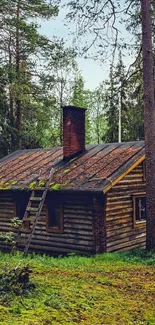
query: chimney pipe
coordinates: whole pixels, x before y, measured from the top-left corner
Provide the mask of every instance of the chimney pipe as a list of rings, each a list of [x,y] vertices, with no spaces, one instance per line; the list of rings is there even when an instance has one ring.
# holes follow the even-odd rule
[[[85,108],[83,108],[72,106],[64,106],[63,109],[63,158],[66,159],[71,158],[80,153],[84,151],[85,151]]]

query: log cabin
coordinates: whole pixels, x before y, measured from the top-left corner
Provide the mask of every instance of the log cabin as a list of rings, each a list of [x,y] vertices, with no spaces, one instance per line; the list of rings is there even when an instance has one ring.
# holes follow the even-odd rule
[[[85,109],[67,105],[63,110],[63,147],[47,149],[18,150],[0,160],[0,232],[5,235],[12,231],[15,235],[17,231],[13,226],[12,219],[17,217],[21,219],[22,225],[18,247],[22,251],[33,226],[34,221],[31,217],[24,223],[25,210],[30,206],[29,212],[31,214],[38,209],[38,202],[41,198],[40,193],[44,192],[52,168],[53,170],[52,178],[48,185],[48,189],[44,203],[39,215],[29,246],[30,251],[58,254],[74,253],[87,254],[128,250],[137,247],[145,247],[146,235],[145,190],[145,152],[144,141],[123,143],[95,144],[85,146]],[[10,249],[10,245],[1,235],[0,244],[0,249]]]

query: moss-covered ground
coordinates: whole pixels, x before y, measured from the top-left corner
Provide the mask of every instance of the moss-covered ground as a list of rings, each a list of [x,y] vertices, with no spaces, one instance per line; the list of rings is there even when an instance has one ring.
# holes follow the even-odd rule
[[[75,256],[71,256],[55,258],[37,255],[30,255],[24,258],[21,254],[12,255],[0,253],[0,260],[1,274],[6,269],[14,268],[17,265],[25,265],[28,263],[32,271],[30,278],[31,282],[35,284],[35,289],[23,296],[12,294],[0,294],[0,324],[6,325],[56,325],[60,324],[67,325],[79,324],[88,325],[118,325],[140,324],[151,325],[155,324],[155,255],[147,254],[143,251],[135,251],[131,253],[124,253],[106,254],[89,257]]]

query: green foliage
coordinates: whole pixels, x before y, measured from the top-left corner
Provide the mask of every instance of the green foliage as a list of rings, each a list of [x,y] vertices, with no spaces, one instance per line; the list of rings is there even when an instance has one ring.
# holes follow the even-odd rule
[[[55,183],[51,182],[49,188],[50,191],[55,190],[60,190],[68,185],[68,182],[62,183]]]
[[[0,190],[6,190],[11,189],[11,184],[8,182],[2,182],[4,181],[0,182]]]
[[[38,187],[44,187],[46,185],[45,181],[41,180],[39,180]]]
[[[14,246],[15,244],[15,238],[16,234],[15,236],[14,232],[10,231],[6,233],[0,233],[0,239],[5,241],[5,242],[10,244]]]
[[[73,91],[71,103],[76,106],[86,108],[85,117],[86,115],[86,143],[100,143],[101,141],[101,135],[104,129],[105,122],[103,104],[103,92],[100,86],[96,89],[94,91],[86,90],[84,86],[84,81],[81,75],[77,74],[74,81],[73,87]]]
[[[14,228],[19,229],[19,228],[22,224],[22,221],[19,216],[17,217],[15,217],[11,219],[11,222]]]
[[[98,144],[103,142],[103,140],[102,138],[105,133],[107,129],[107,124],[106,117],[107,105],[105,104],[105,100],[106,94],[105,96],[106,91],[104,88],[104,84],[101,83],[90,95],[90,102],[89,106],[90,106],[89,120],[90,124],[89,127],[90,137],[92,141],[92,143],[98,143]]]
[[[14,253],[16,251],[17,237],[18,231],[17,233],[12,231],[8,231],[10,232],[1,232],[0,235],[0,239],[7,243],[7,244],[11,245],[11,253]],[[12,227],[16,229],[16,230],[20,230],[18,229],[20,228],[22,224],[22,220],[18,217],[14,217],[10,219],[12,226]]]
[[[6,190],[10,189],[15,185],[17,184],[17,181],[3,182],[2,180],[0,183],[0,190]]]
[[[17,183],[17,181],[15,180],[13,181],[11,181],[11,185],[16,185]]]
[[[57,183],[55,184],[50,186],[50,190],[60,190],[62,186],[61,184]]]
[[[63,173],[65,174],[69,172],[71,170],[69,169],[65,169]]]
[[[118,128],[119,112],[118,110],[120,106],[121,112],[121,137],[123,142],[127,141],[142,140],[144,139],[144,115],[142,83],[142,76],[140,71],[138,71],[138,67],[136,64],[132,68],[133,70],[131,74],[132,76],[126,81],[126,70],[122,60],[121,53],[119,59],[119,60],[116,66],[111,67],[110,72],[109,81],[105,82],[106,90],[105,95],[105,99],[106,113],[105,115],[107,123],[107,130],[103,133],[102,137],[103,141],[108,142],[118,142]]]
[[[15,296],[20,296],[22,297],[27,294],[33,289],[34,289],[35,285],[31,282],[29,276],[32,271],[29,267],[29,265],[22,266],[18,265],[14,268],[10,269],[6,264],[2,270],[1,268],[0,277],[0,302],[3,304],[10,301],[10,300],[14,299]]]
[[[0,98],[0,148],[1,146],[0,158],[18,148],[25,148],[48,147],[55,146],[60,144],[60,125],[61,116],[60,107],[62,104],[57,99],[59,91],[57,88],[59,81],[57,77],[60,71],[75,65],[74,59],[75,55],[73,50],[65,46],[64,41],[53,37],[52,41],[39,33],[39,19],[49,20],[58,15],[58,7],[59,1],[48,2],[45,0],[34,1],[25,0],[24,5],[18,0],[16,3],[12,0],[3,0],[1,4],[1,21],[0,28],[1,32],[0,41],[2,45],[1,52],[0,84],[2,84]]]
[[[84,81],[81,75],[79,73],[75,78],[73,88],[73,93],[72,104],[75,106],[83,108],[87,108],[87,99],[86,97],[87,93],[84,89]]]
[[[69,256],[56,258],[32,254],[24,258],[21,254],[12,255],[0,253],[0,263],[2,272],[4,279],[1,288],[6,287],[8,283],[13,284],[13,288],[9,291],[0,296],[1,300],[0,310],[1,314],[1,321],[3,325],[14,324],[12,325],[49,324],[55,325],[62,324],[77,324],[82,323],[88,325],[102,324],[104,319],[104,324],[113,324],[117,325],[124,324],[128,325],[135,324],[139,325],[144,324],[154,324],[154,315],[155,311],[154,300],[154,276],[155,254],[148,254],[143,250],[136,250],[132,252],[122,253],[110,253],[87,257],[71,254]],[[34,290],[23,291],[22,297],[20,284],[14,275],[19,274],[19,269],[23,269],[26,263],[32,271],[30,283],[35,285]]]
[[[31,182],[29,185],[29,189],[33,190],[36,186],[37,182],[35,181]]]

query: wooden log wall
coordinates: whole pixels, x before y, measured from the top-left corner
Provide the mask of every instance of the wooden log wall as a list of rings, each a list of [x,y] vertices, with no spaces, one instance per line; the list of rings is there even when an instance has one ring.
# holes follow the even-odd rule
[[[134,228],[133,211],[133,204],[132,195],[138,193],[145,193],[146,189],[143,174],[143,165],[142,163],[133,170],[120,181],[107,193],[106,214],[106,247],[107,252],[116,251],[122,251],[131,249],[137,247],[145,247],[146,237],[146,226],[145,222],[139,226]]]
[[[30,251],[36,251],[45,252],[51,254],[60,254],[73,252],[78,253],[91,253],[95,251],[94,242],[92,221],[93,211],[93,201],[88,196],[80,195],[82,196],[74,195],[68,195],[63,199],[64,203],[64,229],[63,233],[57,233],[47,232],[46,227],[46,206],[44,205],[33,236],[30,246]],[[0,232],[4,232],[15,231],[11,224],[11,219],[14,215],[14,208],[11,191],[1,191],[0,196]],[[24,248],[24,242],[28,235],[26,233],[22,233],[21,244],[19,248],[22,249]],[[4,249],[4,242],[0,241],[0,247]]]
[[[11,248],[11,244],[7,241],[5,239],[5,235],[11,232],[16,232],[11,221],[11,220],[14,216],[14,206],[11,193],[8,193],[10,192],[3,190],[5,191],[0,191],[0,249],[7,250],[8,250]]]

